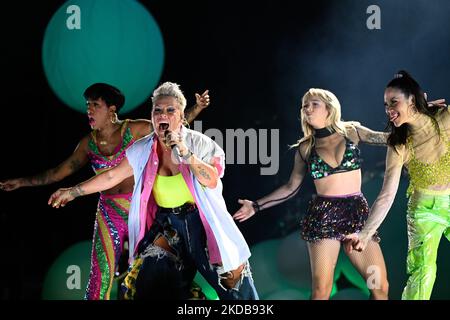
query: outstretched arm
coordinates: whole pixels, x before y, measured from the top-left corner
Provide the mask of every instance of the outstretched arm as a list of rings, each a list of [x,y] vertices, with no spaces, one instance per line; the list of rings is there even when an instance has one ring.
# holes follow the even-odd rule
[[[382,145],[386,146],[387,144],[387,139],[389,135],[389,133],[385,132],[374,131],[368,128],[361,125],[355,125],[355,127],[359,140],[364,143],[375,145]]]
[[[88,154],[88,136],[85,136],[79,143],[71,156],[58,165],[57,167],[49,169],[36,175],[6,180],[7,181],[0,182],[0,189],[6,191],[11,191],[22,187],[26,187],[48,185],[60,181],[78,170],[88,162],[87,152]]]
[[[384,220],[394,201],[399,185],[403,163],[403,156],[396,151],[393,147],[388,147],[386,162],[386,167],[383,185],[381,190],[371,209],[371,212],[367,220],[363,229],[357,234],[353,234],[345,237],[351,241],[346,246],[346,250],[350,251],[353,249],[360,251],[364,250],[369,240]]]
[[[202,94],[201,95],[197,93],[195,94],[196,98],[196,104],[192,107],[185,111],[185,117],[188,123],[191,123],[199,114],[202,110],[209,106],[210,103],[209,90],[207,90]]]
[[[289,181],[268,195],[261,198],[254,202],[249,200],[243,200],[239,199],[238,201],[242,206],[232,217],[240,222],[242,222],[253,216],[256,212],[279,204],[293,197],[298,191],[306,172],[306,164],[300,157],[299,153],[297,150],[294,160],[294,166]]]
[[[130,166],[126,157],[125,157],[118,166],[117,166],[73,187],[69,188],[61,188],[51,195],[49,199],[48,204],[56,208],[63,206],[69,202],[80,196],[86,195],[110,189],[134,174],[131,166]]]

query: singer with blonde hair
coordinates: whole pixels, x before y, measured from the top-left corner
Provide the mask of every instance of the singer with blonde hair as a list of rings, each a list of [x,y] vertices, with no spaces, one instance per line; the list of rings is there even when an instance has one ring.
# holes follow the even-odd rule
[[[228,212],[222,194],[221,178],[224,174],[225,162],[225,155],[220,146],[207,136],[183,126],[186,100],[178,85],[167,81],[155,90],[152,97],[152,121],[154,132],[140,140],[127,150],[126,155],[120,165],[72,188],[58,190],[50,197],[49,204],[58,207],[79,196],[105,190],[134,175],[135,184],[132,197],[129,218],[130,259],[131,269],[124,283],[126,298],[145,299],[188,299],[190,286],[197,269],[216,291],[220,299],[257,299],[248,261],[250,253],[247,243]]]

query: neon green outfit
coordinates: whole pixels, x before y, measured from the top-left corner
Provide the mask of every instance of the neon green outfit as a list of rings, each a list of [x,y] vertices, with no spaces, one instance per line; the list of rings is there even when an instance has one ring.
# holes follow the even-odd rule
[[[422,193],[415,193],[410,198],[408,205],[407,217],[408,231],[408,241],[407,272],[409,276],[407,283],[402,295],[402,300],[421,300],[430,299],[436,275],[437,266],[436,265],[437,253],[442,234],[450,241],[450,195],[430,195]]]
[[[395,147],[389,147],[386,162],[385,180],[381,192],[375,201],[365,226],[358,236],[362,241],[366,241],[377,229],[387,214],[395,198],[403,165],[408,169],[410,184],[407,192],[409,199],[407,212],[408,238],[407,272],[409,276],[407,283],[402,295],[402,299],[409,300],[423,300],[430,299],[436,275],[436,260],[439,243],[443,233],[450,241],[450,109],[446,108],[436,114],[435,119],[423,114],[418,114],[413,122],[409,123],[407,142]]]
[[[450,190],[438,191],[427,189],[429,185],[447,185],[450,181],[450,140],[443,127],[439,128],[437,123],[432,121],[435,129],[439,129],[441,142],[446,144],[446,152],[434,163],[421,162],[416,158],[413,146],[413,136],[409,136],[407,145],[411,158],[408,167],[410,178],[410,185],[408,189],[409,200],[407,213],[408,239],[407,272],[409,276],[407,283],[402,295],[403,300],[426,300],[430,299],[436,275],[437,268],[436,264],[438,247],[443,233],[450,242]]]

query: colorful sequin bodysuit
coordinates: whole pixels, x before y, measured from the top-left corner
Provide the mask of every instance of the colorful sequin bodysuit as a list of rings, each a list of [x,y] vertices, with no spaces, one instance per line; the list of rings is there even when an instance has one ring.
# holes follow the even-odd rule
[[[91,268],[85,299],[92,300],[98,300],[109,299],[114,277],[119,260],[123,250],[123,243],[128,234],[128,215],[132,193],[114,195],[101,194],[98,204],[94,228],[92,253],[91,254]],[[90,136],[88,156],[95,174],[99,174],[118,165],[125,156],[126,149],[132,145],[135,141],[128,126],[128,119],[122,124],[121,133],[122,141],[116,147],[112,155],[107,156],[102,154],[98,148],[96,141],[95,130]]]

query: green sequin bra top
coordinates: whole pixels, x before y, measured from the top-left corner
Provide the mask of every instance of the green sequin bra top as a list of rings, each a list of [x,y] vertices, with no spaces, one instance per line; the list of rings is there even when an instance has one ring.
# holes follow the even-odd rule
[[[333,174],[351,171],[356,170],[361,168],[361,162],[360,151],[358,147],[352,142],[347,138],[345,138],[346,142],[345,150],[343,158],[341,162],[337,167],[333,168],[322,159],[317,153],[314,146],[309,157],[307,162],[309,171],[311,175],[314,180],[323,178]]]

